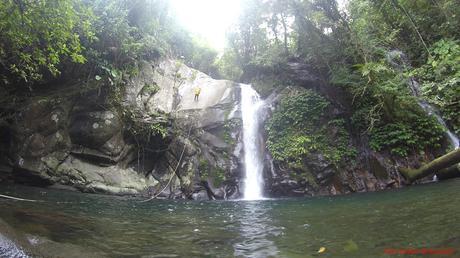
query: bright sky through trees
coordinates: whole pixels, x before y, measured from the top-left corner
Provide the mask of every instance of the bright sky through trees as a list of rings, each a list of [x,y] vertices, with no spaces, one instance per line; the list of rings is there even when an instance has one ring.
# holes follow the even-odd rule
[[[228,29],[231,25],[237,21],[240,14],[241,6],[245,4],[245,0],[170,0],[177,19],[186,28],[193,33],[199,35],[205,39],[210,46],[220,51],[223,51],[226,41],[225,36]],[[340,9],[344,9],[347,0],[338,0]]]
[[[225,45],[225,38],[226,32],[232,23],[236,22],[239,16],[240,6],[245,1],[237,0],[171,0],[171,4],[180,23],[190,31],[203,37],[208,42],[210,46],[222,52]]]

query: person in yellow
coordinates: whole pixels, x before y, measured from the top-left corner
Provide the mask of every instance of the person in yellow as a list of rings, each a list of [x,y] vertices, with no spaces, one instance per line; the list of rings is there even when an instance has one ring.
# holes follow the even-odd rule
[[[201,90],[202,89],[198,86],[194,88],[194,95],[195,93],[194,98],[195,99],[193,100],[198,101],[198,98],[200,94]]]

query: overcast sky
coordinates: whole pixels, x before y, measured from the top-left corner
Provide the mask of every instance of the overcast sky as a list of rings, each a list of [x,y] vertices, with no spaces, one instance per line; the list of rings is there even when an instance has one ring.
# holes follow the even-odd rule
[[[193,33],[201,36],[209,43],[211,47],[215,48],[220,51],[224,49],[226,41],[226,32],[230,26],[236,22],[239,16],[241,4],[244,4],[244,0],[170,0],[172,6],[177,18],[181,24]],[[338,0],[341,10],[347,0]]]

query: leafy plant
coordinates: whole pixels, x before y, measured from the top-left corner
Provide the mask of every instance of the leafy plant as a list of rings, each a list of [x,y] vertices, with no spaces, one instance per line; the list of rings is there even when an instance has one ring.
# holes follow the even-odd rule
[[[140,94],[151,95],[153,95],[157,93],[160,89],[160,88],[156,83],[148,84],[146,83],[142,89],[141,88]]]
[[[94,17],[90,9],[79,0],[45,1],[26,1],[22,0],[16,1],[8,0],[0,2],[0,29],[2,36],[0,43],[0,64],[2,69],[11,74],[12,81],[3,80],[7,83],[11,83],[18,79],[23,82],[31,83],[41,80],[46,72],[54,76],[59,75],[61,71],[59,67],[64,59],[76,63],[84,63],[86,59],[83,54],[86,47],[81,43],[85,41],[92,42],[95,38],[95,32],[93,27]]]
[[[123,120],[127,126],[128,131],[134,136],[138,139],[144,139],[148,142],[151,137],[158,136],[165,138],[168,133],[168,118],[164,115],[156,114],[158,115],[151,115],[147,117],[142,116],[141,112],[137,112],[131,108],[127,108],[122,110],[122,116]]]
[[[442,39],[434,44],[430,51],[432,54],[425,65],[413,70],[412,74],[422,79],[422,92],[429,102],[439,107],[443,118],[454,130],[456,134],[460,134],[460,47],[459,41]]]
[[[215,186],[218,187],[226,180],[225,174],[225,170],[221,168],[215,167],[212,166],[206,158],[202,157],[199,160],[198,169],[201,181],[205,181],[210,177],[212,177],[213,181],[214,184],[215,182]]]
[[[301,167],[303,159],[311,153],[321,153],[329,161],[337,164],[345,157],[354,155],[354,150],[349,145],[349,136],[344,127],[344,122],[342,119],[330,120],[328,122],[325,112],[330,103],[320,95],[310,90],[300,92],[294,91],[284,96],[266,126],[268,133],[267,146],[275,160],[285,162],[294,167]]]
[[[443,129],[433,117],[419,116],[410,121],[384,124],[374,127],[370,134],[370,146],[376,151],[380,151],[385,149],[389,150],[392,154],[398,155],[404,157],[413,152],[419,152],[423,151],[427,148],[437,148],[441,147],[441,141],[443,138]]]

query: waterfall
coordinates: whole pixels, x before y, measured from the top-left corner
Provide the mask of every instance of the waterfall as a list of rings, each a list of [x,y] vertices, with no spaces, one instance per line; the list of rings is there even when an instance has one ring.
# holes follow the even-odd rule
[[[448,138],[451,144],[454,149],[458,149],[460,144],[459,139],[452,131],[450,131],[445,122],[439,114],[439,111],[433,106],[421,98],[420,93],[420,86],[415,78],[410,78],[408,82],[409,87],[413,96],[415,96],[420,107],[429,115],[433,115],[441,126],[445,129]],[[410,67],[410,65],[406,55],[402,51],[398,50],[391,50],[386,55],[387,60],[392,66],[401,71]]]
[[[409,85],[412,93],[418,99],[418,103],[423,110],[429,115],[433,115],[441,126],[445,129],[446,133],[447,136],[451,144],[454,149],[458,149],[460,144],[459,138],[453,132],[449,130],[445,122],[439,114],[438,110],[436,108],[420,98],[420,88],[419,84],[415,79],[411,78],[409,81]]]
[[[263,198],[263,156],[260,149],[261,145],[259,135],[259,130],[261,117],[260,113],[263,102],[257,92],[250,85],[244,84],[240,84],[241,90],[241,107],[243,126],[244,163],[245,165],[244,196],[244,200],[255,200]]]

